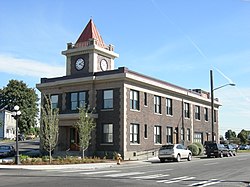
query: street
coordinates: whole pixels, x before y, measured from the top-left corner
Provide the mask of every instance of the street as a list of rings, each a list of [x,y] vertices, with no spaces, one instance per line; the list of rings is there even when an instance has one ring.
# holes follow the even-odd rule
[[[0,186],[17,186],[21,187],[30,186],[34,186],[38,187],[45,186],[58,186],[62,187],[71,186],[103,186],[101,187],[116,186],[179,186],[219,186],[244,187],[249,186],[250,180],[249,172],[250,173],[250,153],[241,153],[235,157],[213,158],[195,158],[189,162],[183,159],[180,163],[172,162],[161,163],[156,159],[150,161],[136,162],[124,162],[120,165],[115,165],[114,167],[106,168],[87,169],[83,167],[62,169],[53,169],[35,170],[35,166],[33,169],[1,169],[0,175],[1,179]]]

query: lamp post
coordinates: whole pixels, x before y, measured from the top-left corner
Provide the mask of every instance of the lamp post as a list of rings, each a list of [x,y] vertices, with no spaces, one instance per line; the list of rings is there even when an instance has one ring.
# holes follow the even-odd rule
[[[210,70],[210,78],[211,94],[211,118],[212,134],[212,142],[214,142],[214,91],[224,87],[227,86],[235,86],[235,84],[231,83],[226,84],[218,87],[217,88],[213,88],[213,72],[214,71]]]
[[[13,116],[16,121],[16,148],[15,163],[16,165],[20,164],[19,152],[18,139],[18,118],[20,117],[21,113],[20,109],[19,111],[19,107],[17,104],[14,108],[14,111],[12,116]]]

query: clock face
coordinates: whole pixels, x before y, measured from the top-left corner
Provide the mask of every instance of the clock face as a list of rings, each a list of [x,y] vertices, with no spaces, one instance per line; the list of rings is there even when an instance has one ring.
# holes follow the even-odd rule
[[[78,70],[80,70],[84,68],[85,63],[83,59],[81,58],[80,58],[76,60],[75,64],[75,68]]]
[[[101,66],[102,71],[106,71],[108,67],[108,64],[106,60],[104,59],[102,59],[100,63],[100,68]]]

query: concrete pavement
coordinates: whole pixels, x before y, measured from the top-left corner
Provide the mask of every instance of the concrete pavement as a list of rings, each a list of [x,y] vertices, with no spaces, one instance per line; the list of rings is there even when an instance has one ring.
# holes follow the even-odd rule
[[[94,163],[78,164],[74,164],[56,165],[16,165],[0,164],[0,169],[20,169],[39,170],[45,170],[68,169],[84,169],[89,170],[93,169],[108,168],[113,167],[117,167],[121,166],[116,164],[118,163],[115,161],[114,162],[100,163]],[[135,164],[145,164],[148,162],[159,162],[159,159],[156,157],[154,157],[147,160],[129,161],[123,161],[122,160],[121,165]]]

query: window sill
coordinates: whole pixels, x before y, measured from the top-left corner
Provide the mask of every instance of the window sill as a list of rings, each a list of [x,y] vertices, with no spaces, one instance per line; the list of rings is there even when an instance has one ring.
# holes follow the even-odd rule
[[[156,115],[163,115],[160,113],[153,113]]]
[[[130,111],[136,112],[140,112],[140,110],[134,109],[130,109]]]
[[[102,143],[99,145],[104,146],[113,146],[115,144],[111,143]]]
[[[171,117],[172,117],[174,116],[170,114],[166,114],[166,116]]]
[[[99,111],[114,111],[113,107],[112,109],[102,109]]]
[[[136,143],[130,143],[130,145],[140,145],[142,144]]]

